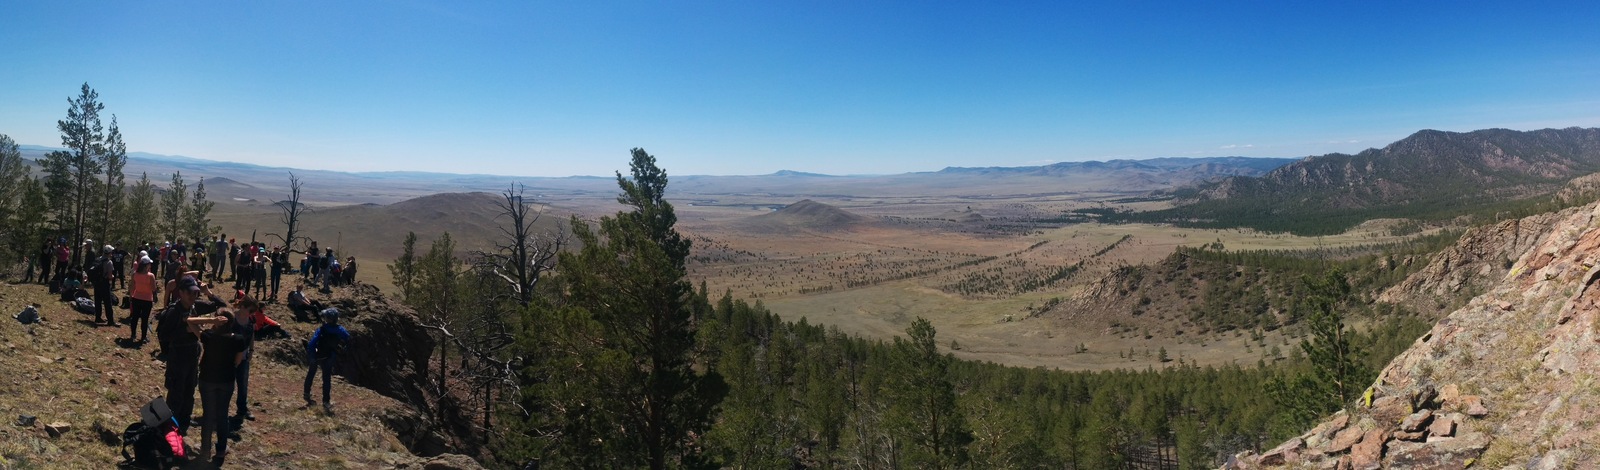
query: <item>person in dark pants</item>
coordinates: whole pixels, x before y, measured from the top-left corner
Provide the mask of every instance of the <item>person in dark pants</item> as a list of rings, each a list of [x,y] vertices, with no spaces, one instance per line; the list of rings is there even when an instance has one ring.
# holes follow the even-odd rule
[[[320,313],[324,324],[316,330],[312,338],[307,344],[308,372],[304,382],[303,395],[307,407],[315,406],[316,402],[312,400],[311,388],[318,369],[322,368],[323,378],[322,389],[323,407],[326,412],[332,413],[331,390],[331,378],[338,353],[349,344],[350,336],[347,330],[338,324],[340,313],[336,308],[327,308]]]
[[[131,286],[129,290],[131,313],[129,324],[130,328],[130,342],[136,340],[141,343],[148,341],[149,319],[154,304],[157,287],[156,276],[150,270],[153,261],[145,256],[136,262],[136,271],[132,277]]]
[[[68,270],[68,266],[70,262],[71,252],[66,243],[66,239],[63,237],[59,239],[55,249],[55,269],[57,278],[64,277]]]
[[[228,406],[234,390],[236,370],[245,359],[247,346],[243,338],[233,333],[234,313],[227,309],[222,309],[213,317],[191,318],[187,320],[190,330],[199,334],[205,352],[199,362],[199,386],[204,412],[203,417],[200,452],[204,454],[211,451],[213,442],[215,442],[215,452],[212,463],[220,466],[225,457],[231,428],[228,421]]]
[[[121,247],[117,247],[112,251],[111,260],[115,269],[114,278],[117,281],[118,289],[126,289],[126,263],[129,253]]]
[[[40,274],[37,281],[41,284],[49,284],[51,280],[51,270],[54,253],[53,245],[47,240],[37,255],[39,264]]]
[[[100,322],[103,314],[105,325],[114,327],[118,326],[115,315],[116,302],[113,298],[112,290],[116,277],[112,259],[114,248],[110,245],[105,245],[101,256],[92,261],[93,266],[88,270],[90,274],[90,281],[94,290],[94,294],[96,322]]]
[[[182,276],[175,283],[176,299],[158,316],[157,335],[167,362],[165,377],[166,399],[180,425],[180,432],[186,434],[192,422],[201,348],[198,337],[189,327],[189,318],[216,311],[224,304],[222,300],[211,293],[192,276]],[[205,302],[198,300],[204,295],[209,300]]]
[[[239,421],[256,419],[248,407],[250,370],[257,327],[256,320],[264,306],[261,302],[252,297],[245,295],[237,299],[237,309],[234,320],[230,327],[233,334],[238,337],[244,346],[242,359],[236,367],[235,375],[235,389],[237,393],[235,417]]]
[[[277,302],[279,290],[281,285],[281,277],[289,261],[288,253],[280,247],[274,248],[270,260],[270,295],[269,300],[274,303]]]

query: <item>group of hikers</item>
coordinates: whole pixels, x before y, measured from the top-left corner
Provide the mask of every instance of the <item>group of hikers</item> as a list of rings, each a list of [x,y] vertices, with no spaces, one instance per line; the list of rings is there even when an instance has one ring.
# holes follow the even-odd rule
[[[251,242],[241,244],[221,234],[212,240],[189,244],[179,243],[146,244],[135,254],[108,244],[97,249],[91,239],[81,244],[82,265],[71,265],[72,251],[64,237],[44,243],[37,259],[38,277],[30,261],[24,282],[43,282],[85,314],[92,302],[93,325],[118,326],[116,290],[125,289],[120,305],[131,313],[125,320],[129,328],[128,345],[147,344],[152,311],[162,305],[154,320],[160,355],[166,362],[164,399],[155,400],[143,410],[149,432],[173,436],[159,445],[163,459],[189,460],[182,438],[195,425],[202,427],[198,458],[220,466],[226,457],[228,440],[239,440],[238,429],[256,418],[249,407],[249,381],[251,360],[256,340],[291,337],[287,331],[265,314],[266,303],[277,303],[282,275],[300,273],[303,277],[287,295],[288,307],[298,321],[321,321],[306,346],[307,373],[302,390],[307,409],[318,404],[310,393],[319,368],[323,375],[321,407],[331,415],[331,376],[338,352],[350,345],[350,333],[338,324],[342,313],[306,296],[301,286],[306,283],[328,294],[333,286],[355,283],[355,257],[340,263],[332,249],[321,250],[313,241],[297,269],[291,269],[289,249]],[[233,299],[224,301],[214,290],[216,282],[233,282]],[[202,405],[202,415],[197,422],[193,416],[197,391]],[[131,259],[134,271],[129,276],[125,266]],[[152,413],[165,416],[151,422]],[[230,418],[230,398],[235,406]]]

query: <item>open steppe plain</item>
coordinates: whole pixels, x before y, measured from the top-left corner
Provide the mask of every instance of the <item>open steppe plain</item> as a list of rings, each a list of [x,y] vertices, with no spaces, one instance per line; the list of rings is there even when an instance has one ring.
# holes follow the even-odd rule
[[[1220,243],[1229,250],[1333,248],[1400,241],[1379,222],[1337,236],[1303,237],[1238,230],[1204,230],[1155,225],[1109,225],[1063,219],[1071,210],[1088,208],[1155,209],[1166,202],[1128,202],[1148,193],[1115,190],[1115,181],[1076,184],[1071,192],[1046,179],[1019,179],[1008,187],[986,182],[963,190],[948,185],[880,184],[823,180],[827,185],[808,188],[806,181],[764,180],[718,186],[688,180],[667,194],[677,209],[679,229],[695,241],[688,272],[694,284],[706,283],[714,299],[729,291],[734,298],[760,302],[785,319],[833,326],[846,333],[884,339],[900,336],[915,317],[928,318],[938,330],[941,344],[959,357],[1020,366],[1083,370],[1164,367],[1157,354],[1163,347],[1171,358],[1202,365],[1237,363],[1249,366],[1265,356],[1264,347],[1237,331],[1210,335],[1130,334],[1113,326],[1129,319],[1115,314],[1079,314],[1054,308],[1117,267],[1158,262],[1178,247]],[[360,279],[392,291],[386,263],[398,256],[405,233],[416,231],[419,251],[447,230],[462,251],[489,248],[498,224],[491,185],[505,181],[434,187],[462,190],[397,201],[387,198],[363,202],[362,193],[389,194],[348,183],[331,192],[312,179],[305,190],[313,210],[303,220],[304,234],[361,261]],[[539,202],[544,230],[557,230],[573,216],[592,221],[620,210],[613,178],[581,178],[530,182],[526,195]],[[269,240],[267,233],[282,233],[277,210],[258,188],[232,183],[208,190],[219,203],[214,219],[231,237]],[[1266,344],[1292,350],[1282,330],[1268,334]]]

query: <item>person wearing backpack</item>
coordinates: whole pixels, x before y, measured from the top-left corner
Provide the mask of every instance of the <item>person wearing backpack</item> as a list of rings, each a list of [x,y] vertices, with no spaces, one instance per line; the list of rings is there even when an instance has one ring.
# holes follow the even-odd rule
[[[113,327],[118,326],[115,316],[116,301],[113,299],[112,286],[115,280],[115,271],[111,258],[114,248],[110,245],[105,245],[100,256],[91,263],[88,270],[88,276],[94,290],[95,311],[96,323],[100,323],[103,311],[105,325]]]
[[[245,338],[233,333],[235,313],[230,309],[224,308],[211,317],[191,318],[186,322],[191,332],[198,334],[204,351],[199,363],[199,388],[204,411],[203,416],[200,452],[204,455],[211,450],[215,441],[215,451],[212,463],[220,466],[227,453],[228,437],[232,430],[229,421],[229,402],[232,397],[238,372],[247,357],[249,346]]]
[[[347,347],[350,341],[350,335],[347,330],[338,324],[340,313],[336,308],[328,308],[321,311],[323,323],[315,332],[307,345],[308,371],[303,388],[303,397],[308,408],[317,404],[312,400],[311,389],[318,367],[322,369],[323,376],[322,389],[323,405],[325,412],[332,414],[331,389],[331,378],[337,355]]]
[[[153,261],[146,256],[138,260],[136,264],[136,271],[132,277],[131,286],[128,294],[131,298],[130,331],[129,342],[134,341],[137,333],[138,343],[148,342],[149,322],[158,289],[155,275],[150,270]]]
[[[157,335],[167,362],[165,375],[166,401],[171,406],[178,421],[181,430],[185,435],[192,422],[195,395],[198,385],[198,365],[202,354],[198,336],[191,330],[189,321],[192,317],[217,311],[226,304],[190,275],[185,275],[177,280],[171,290],[176,292],[176,301],[170,304],[157,318]],[[207,301],[200,300],[203,295]]]

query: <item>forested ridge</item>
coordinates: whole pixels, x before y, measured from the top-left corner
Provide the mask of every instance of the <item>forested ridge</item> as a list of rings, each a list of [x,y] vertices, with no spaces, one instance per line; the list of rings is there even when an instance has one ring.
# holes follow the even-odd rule
[[[1381,149],[1371,149],[1354,155],[1334,154],[1312,157],[1277,169],[1260,177],[1234,177],[1172,192],[1186,203],[1170,209],[1136,213],[1118,213],[1103,219],[1110,221],[1166,222],[1199,227],[1247,227],[1265,231],[1315,235],[1340,233],[1364,221],[1381,218],[1444,220],[1465,216],[1481,221],[1524,216],[1590,202],[1592,195],[1576,202],[1555,195],[1569,180],[1600,170],[1600,129],[1573,128],[1521,132],[1497,128],[1464,133],[1423,130]]]

